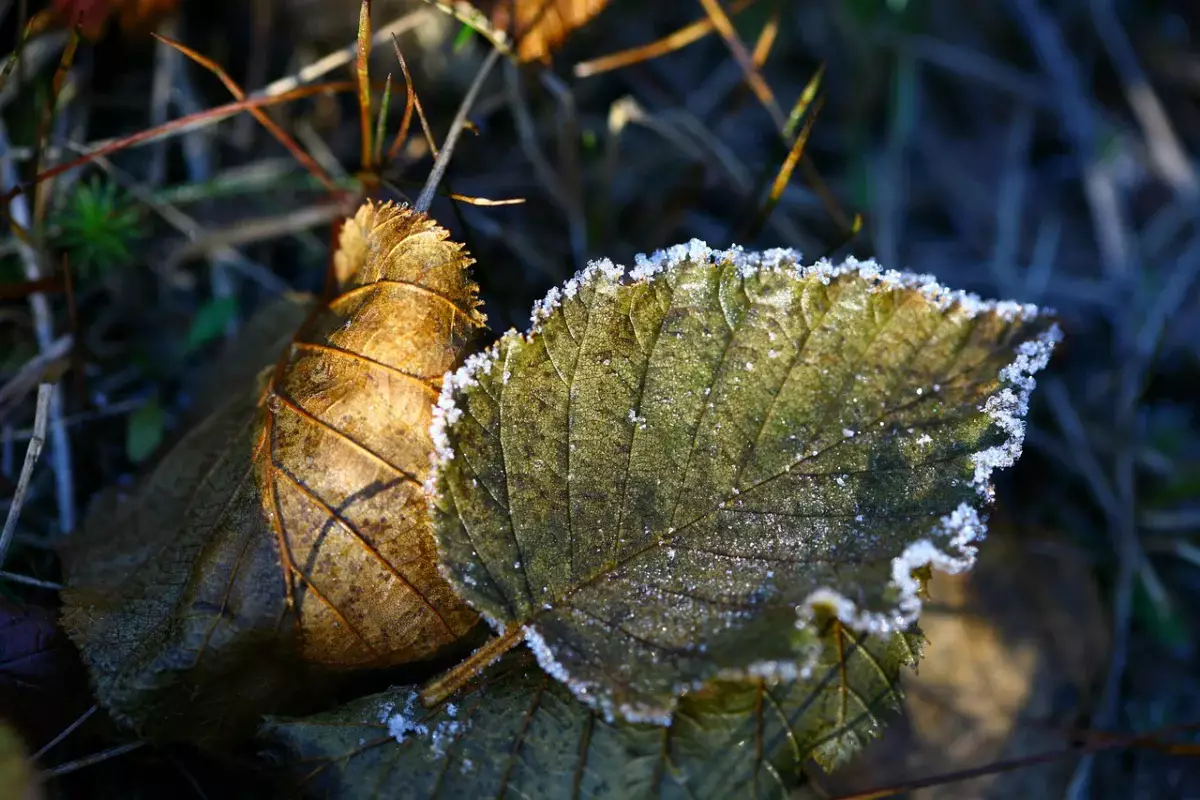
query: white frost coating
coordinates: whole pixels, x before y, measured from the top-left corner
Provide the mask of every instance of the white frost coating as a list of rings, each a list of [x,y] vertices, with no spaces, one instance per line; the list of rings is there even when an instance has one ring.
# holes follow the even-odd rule
[[[972,506],[963,503],[952,513],[942,518],[931,537],[947,540],[947,548],[940,547],[930,538],[911,543],[892,563],[892,587],[899,594],[894,609],[887,612],[872,612],[861,609],[852,601],[835,590],[825,588],[814,591],[798,609],[798,627],[807,624],[812,618],[815,606],[823,606],[850,627],[875,633],[887,633],[905,629],[919,618],[922,604],[917,594],[919,583],[912,575],[913,570],[928,565],[951,574],[968,570],[974,565],[978,542],[986,536],[986,525]],[[1014,361],[1000,371],[1001,389],[984,403],[982,409],[1007,435],[1005,442],[972,455],[973,483],[984,501],[991,501],[994,493],[990,478],[994,469],[1012,466],[1021,455],[1029,397],[1036,384],[1033,375],[1047,365],[1054,347],[1063,337],[1057,325],[1053,325],[1036,339],[1020,343]],[[1028,313],[1025,307],[1010,304],[1017,314]]]
[[[545,297],[535,303],[531,312],[531,326],[526,336],[526,340],[539,331],[544,323],[553,316],[562,303],[574,299],[581,289],[589,285],[601,276],[613,282],[619,281],[625,274],[625,269],[605,257],[591,262],[563,285],[561,289],[555,287],[548,291]]]
[[[547,674],[571,687],[573,680],[568,674],[565,668],[555,657],[552,651],[538,631],[532,625],[528,625],[523,628],[523,632],[525,640],[541,667]]]
[[[418,721],[414,713],[418,694],[411,691],[406,699],[404,709],[393,713],[394,704],[387,702],[381,710],[380,722],[386,724],[390,736],[398,743],[403,743],[409,734],[416,734],[420,736],[426,736],[429,732],[428,726]]]
[[[646,723],[669,727],[672,719],[672,712],[656,708],[626,705],[617,706],[608,698],[599,684],[580,680],[570,675],[565,666],[557,660],[551,648],[533,625],[525,625],[523,629],[524,639],[543,671],[566,686],[577,699],[600,712],[609,724],[619,718],[634,723]],[[698,684],[690,688],[698,688]]]
[[[459,369],[445,374],[440,395],[432,410],[432,421],[429,432],[433,445],[433,450],[430,457],[432,467],[424,485],[426,495],[431,503],[438,497],[436,479],[441,466],[454,458],[454,451],[449,439],[448,428],[456,423],[462,416],[462,410],[456,405],[455,394],[478,384],[478,375],[489,373],[496,364],[500,341],[485,350],[468,357]]]
[[[379,710],[378,721],[386,726],[389,734],[397,743],[402,744],[414,737],[428,738],[432,754],[438,759],[444,756],[450,744],[469,728],[469,722],[456,720],[457,709],[452,703],[443,708],[449,719],[443,719],[431,727],[419,718],[418,693],[413,690],[406,698],[403,710],[395,711],[395,704],[391,702],[384,703]]]
[[[1000,371],[1000,379],[1006,386],[986,401],[982,409],[1008,436],[1005,442],[976,454],[971,458],[974,469],[973,482],[980,494],[990,500],[993,491],[989,477],[995,469],[1008,467],[1014,464],[1021,454],[1025,430],[1024,418],[1027,413],[1029,397],[1036,384],[1033,375],[1047,365],[1054,347],[1063,337],[1057,325],[1053,326],[1037,339],[1024,342],[1018,346],[1016,359]]]
[[[919,595],[920,583],[912,574],[914,570],[928,565],[950,574],[966,571],[974,565],[978,542],[986,536],[986,525],[971,505],[962,502],[951,514],[942,517],[930,536],[945,542],[944,548],[929,537],[913,542],[893,561],[891,586],[899,595],[892,610],[878,612],[861,609],[850,599],[830,588],[821,588],[811,592],[797,609],[797,626],[802,627],[811,622],[817,608],[821,607],[852,628],[875,634],[886,634],[904,630],[918,619],[922,606]]]
[[[931,300],[939,310],[945,311],[956,305],[970,317],[991,311],[1005,320],[1030,319],[1042,313],[1036,305],[1005,301],[985,300],[974,294],[944,287],[931,275],[881,269],[873,259],[864,261],[850,256],[837,265],[825,258],[804,266],[800,252],[787,248],[774,248],[761,251],[747,251],[736,244],[725,250],[715,250],[697,238],[687,243],[675,245],[649,254],[637,254],[634,259],[635,266],[627,275],[634,281],[652,281],[660,275],[669,273],[685,263],[732,263],[741,278],[749,278],[759,272],[778,272],[793,270],[803,279],[815,278],[826,284],[843,275],[856,275],[871,283],[876,290],[911,289],[919,291]],[[534,329],[556,307],[563,297],[570,298],[599,272],[611,278],[619,277],[623,269],[606,259],[594,262],[565,284],[561,292],[553,290],[534,306]]]

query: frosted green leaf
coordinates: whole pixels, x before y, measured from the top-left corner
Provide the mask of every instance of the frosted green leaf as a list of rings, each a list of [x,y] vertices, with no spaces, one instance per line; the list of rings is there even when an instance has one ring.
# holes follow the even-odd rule
[[[683,798],[786,797],[808,756],[832,769],[879,729],[881,714],[898,706],[897,678],[902,665],[915,663],[919,636],[858,637],[839,623],[828,624],[822,656],[808,681],[774,683],[765,680],[716,682],[682,699],[670,727],[606,720],[540,669],[526,651],[507,655],[481,680],[433,710],[422,709],[415,687],[400,688],[354,701],[332,712],[296,720],[270,719],[259,735],[271,755],[299,779],[303,794],[328,798],[518,797],[522,798],[679,797]]]
[[[883,633],[906,629],[920,613],[916,568],[968,569],[984,527],[975,509],[991,497],[990,472],[1018,458],[1028,396],[1060,333],[1038,308],[948,291],[929,277],[881,271],[870,261],[800,267],[791,251],[713,251],[696,241],[639,261],[629,276],[609,261],[596,262],[536,306],[529,334],[509,333],[446,379],[432,426],[435,469],[428,484],[444,575],[497,629],[520,630],[544,669],[608,717],[667,723],[680,695],[716,677],[802,674],[813,647],[812,610],[826,608],[856,630]]]

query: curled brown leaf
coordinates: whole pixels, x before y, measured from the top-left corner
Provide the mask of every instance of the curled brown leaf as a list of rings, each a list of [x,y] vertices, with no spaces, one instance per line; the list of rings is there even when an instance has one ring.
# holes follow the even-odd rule
[[[484,322],[467,269],[472,260],[432,220],[405,207],[366,204],[342,229],[336,264],[341,293],[311,315],[280,353],[276,347],[238,355],[243,375],[248,357],[264,366],[253,385],[231,385],[224,402],[179,441],[127,502],[97,509],[66,552],[65,625],[83,653],[101,702],[118,718],[157,738],[193,738],[210,743],[250,729],[260,714],[302,704],[306,688],[328,674],[356,668],[389,666],[433,657],[472,628],[477,618],[439,576],[422,487],[429,465],[431,408],[445,372],[459,362]]]

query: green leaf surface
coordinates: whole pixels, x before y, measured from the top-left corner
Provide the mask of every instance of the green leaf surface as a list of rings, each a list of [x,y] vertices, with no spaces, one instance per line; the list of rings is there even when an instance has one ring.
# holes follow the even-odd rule
[[[359,699],[332,712],[297,720],[272,719],[264,726],[259,739],[299,782],[304,795],[336,798],[518,797],[522,798],[737,797],[786,797],[807,758],[814,757],[827,769],[838,765],[879,729],[879,715],[898,706],[897,678],[901,667],[915,663],[920,636],[912,634],[859,638],[835,620],[827,623],[820,657],[807,680],[773,683],[764,680],[717,682],[683,698],[670,727],[607,721],[539,668],[526,651],[506,655],[484,678],[436,709],[422,710],[413,686]]]
[[[153,395],[144,404],[131,413],[128,418],[126,436],[126,456],[134,463],[141,463],[151,456],[162,441],[165,423],[165,415],[158,395]]]
[[[667,723],[680,694],[716,677],[794,676],[812,656],[816,636],[809,622],[816,608],[826,608],[857,630],[884,633],[905,629],[919,614],[917,568],[929,564],[951,572],[969,567],[984,526],[974,509],[991,497],[990,472],[1019,456],[1027,398],[1059,332],[1036,307],[986,301],[944,289],[929,277],[879,271],[871,262],[799,267],[791,251],[713,251],[696,241],[640,260],[628,277],[610,262],[596,262],[536,306],[530,334],[509,333],[446,380],[434,419],[435,469],[430,486],[443,570],[457,590],[500,630],[520,626],[543,667],[607,717]]]
[[[237,299],[231,296],[225,297],[214,297],[199,308],[188,331],[185,346],[186,352],[190,353],[223,335],[230,321],[236,317],[238,312]]]

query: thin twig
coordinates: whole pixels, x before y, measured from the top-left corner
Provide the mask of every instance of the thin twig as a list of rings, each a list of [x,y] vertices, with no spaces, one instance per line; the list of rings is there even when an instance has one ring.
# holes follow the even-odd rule
[[[35,414],[34,433],[28,444],[24,462],[2,532],[0,532],[0,567],[3,566],[29,486],[30,480],[44,444],[50,404],[53,393],[54,384],[43,383],[39,385]]]
[[[69,440],[63,419],[63,405],[61,388],[56,383],[51,389],[48,411],[52,466],[54,470],[60,532],[66,534],[75,528],[73,476]],[[33,318],[39,351],[46,352],[54,347],[53,319],[47,295],[39,292],[30,295],[28,300]],[[19,188],[18,176],[12,160],[7,157],[9,142],[6,129],[0,120],[0,170],[6,194]],[[27,280],[38,281],[44,277],[38,253],[18,235],[18,249]],[[32,223],[27,198],[23,195],[12,196],[7,212],[13,226],[20,230],[31,231]]]
[[[73,336],[67,334],[54,341],[50,347],[42,351],[26,363],[4,384],[0,388],[0,420],[4,419],[11,408],[24,398],[37,384],[46,381],[48,375],[57,363],[66,358],[70,352],[74,342]]]
[[[168,120],[168,109],[175,80],[175,73],[183,67],[178,51],[169,48],[156,48],[151,88],[150,107],[150,126],[159,126]],[[168,145],[166,140],[161,140],[150,147],[146,177],[147,183],[153,186],[160,186],[165,182]],[[169,19],[159,28],[163,35],[173,39],[178,36],[175,21]]]
[[[88,720],[98,709],[98,705],[93,705],[50,741],[41,747],[36,753],[31,756],[31,760],[35,761],[39,759],[64,740],[72,733]]]
[[[292,234],[328,223],[347,214],[350,210],[344,202],[334,202],[295,210],[279,215],[240,222],[228,228],[205,231],[194,240],[184,245],[165,259],[168,270],[178,269],[186,261],[217,251]]]
[[[1112,0],[1091,0],[1089,15],[1121,81],[1127,99],[1147,139],[1147,149],[1151,160],[1161,176],[1178,193],[1190,199],[1195,198],[1198,192],[1197,176],[1163,106],[1138,61],[1131,44],[1118,17]]]
[[[1116,494],[1109,480],[1105,475],[1103,468],[1092,447],[1082,421],[1070,400],[1067,390],[1060,379],[1050,378],[1045,383],[1045,393],[1057,422],[1067,441],[1070,454],[1078,471],[1087,483],[1095,501],[1112,521],[1118,513],[1118,502]]]
[[[0,579],[21,584],[54,591],[62,591],[65,587],[60,583],[43,580],[16,573],[0,570]]]
[[[1047,763],[1081,754],[1089,756],[1098,752],[1141,747],[1160,749],[1164,746],[1159,738],[1170,734],[1179,733],[1195,729],[1196,725],[1184,725],[1165,728],[1151,734],[1122,735],[1092,730],[1082,743],[1055,750],[1002,760],[978,767],[960,770],[950,773],[903,781],[891,786],[836,796],[833,800],[877,800],[913,792],[920,789],[946,785],[979,777],[994,775]]]
[[[122,755],[145,746],[146,742],[136,741],[117,746],[101,752],[54,767],[43,770],[41,775],[47,780],[59,777]]]
[[[446,138],[424,186],[414,206],[416,211],[427,212],[436,193],[437,187],[446,170],[458,139],[465,125],[467,117],[488,75],[501,56],[501,50],[493,49],[485,59],[458,109]]]
[[[726,12],[716,0],[699,0],[726,44],[742,72],[746,81],[774,121],[776,128],[782,131],[786,125],[786,120],[771,90],[754,61],[752,56],[743,43]]]
[[[317,61],[306,66],[294,74],[274,81],[263,88],[249,93],[250,98],[270,97],[289,92],[351,62],[356,57],[358,50],[358,42],[356,40],[348,45],[323,57]],[[371,38],[372,46],[378,46],[393,36],[398,36],[434,18],[432,10],[421,8],[406,14],[379,28]]]

